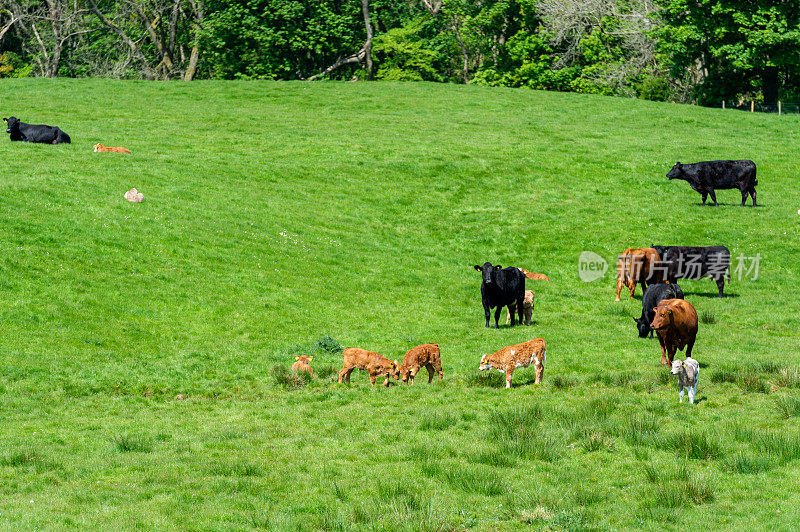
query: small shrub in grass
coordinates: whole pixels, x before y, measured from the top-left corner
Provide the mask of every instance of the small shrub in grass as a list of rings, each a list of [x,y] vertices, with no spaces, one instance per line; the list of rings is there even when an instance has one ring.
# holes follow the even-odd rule
[[[304,372],[300,375],[293,373],[289,372],[285,366],[281,364],[275,364],[270,371],[270,372],[277,384],[282,387],[288,390],[300,389],[308,381],[302,375],[308,376],[308,374]]]
[[[765,456],[757,456],[747,455],[741,452],[738,452],[727,460],[724,464],[724,468],[733,472],[741,474],[756,474],[771,469],[774,465],[772,460]]]
[[[800,398],[784,396],[782,397],[778,397],[775,402],[775,406],[780,416],[786,419],[793,417],[800,416]]]
[[[686,430],[667,436],[665,443],[680,457],[694,459],[715,459],[721,456],[721,449],[719,443],[713,440],[710,435],[704,432],[693,430]]]
[[[711,325],[716,323],[716,318],[714,313],[708,310],[704,310],[701,314],[699,318],[700,323]]]
[[[119,451],[124,453],[131,452],[140,452],[147,453],[151,452],[153,448],[152,441],[147,438],[139,436],[121,435],[115,438],[114,441],[115,445]]]
[[[763,361],[757,365],[757,370],[763,373],[774,374],[778,374],[781,370],[786,369],[783,364],[772,361]]]
[[[660,427],[659,421],[654,415],[647,413],[636,413],[623,422],[616,424],[614,430],[615,435],[621,437],[630,445],[640,445],[651,439],[659,431]]]
[[[317,345],[318,348],[328,352],[337,354],[342,353],[343,347],[338,341],[328,335],[324,335],[318,340]]]
[[[754,437],[753,448],[760,452],[766,452],[780,460],[781,464],[800,458],[800,439],[796,437],[784,434],[762,433]]]
[[[762,381],[759,375],[753,372],[742,372],[737,380],[737,385],[744,391],[752,393],[769,393],[770,391],[769,385],[766,382]]]
[[[575,378],[568,377],[561,375],[554,375],[550,381],[552,386],[557,389],[567,389],[578,385],[578,380]]]
[[[613,450],[614,441],[606,435],[602,433],[592,433],[582,442],[582,446],[586,452],[593,452],[601,450]]]

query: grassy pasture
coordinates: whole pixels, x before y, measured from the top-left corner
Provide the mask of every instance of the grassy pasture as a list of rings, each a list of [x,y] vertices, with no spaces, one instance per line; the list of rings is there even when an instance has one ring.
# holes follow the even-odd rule
[[[798,265],[800,119],[580,95],[428,84],[223,82],[147,83],[92,80],[0,80],[0,115],[60,126],[72,136],[72,145],[50,146],[0,142],[0,465],[0,528],[319,529],[652,529],[671,528],[794,529],[800,521],[800,272]],[[697,406],[678,405],[676,385],[661,366],[658,342],[638,338],[631,318],[640,315],[640,295],[615,304],[613,271],[592,284],[578,279],[578,255],[588,249],[611,261],[622,248],[658,244],[727,245],[735,256],[761,254],[759,279],[734,279],[719,300],[713,281],[683,281],[682,288],[703,319],[694,353],[702,365]],[[367,375],[354,373],[352,387],[336,384],[337,344],[364,347],[398,360],[409,347],[434,340],[442,349],[445,379],[427,386],[424,369],[414,387],[370,388]],[[487,260],[546,273],[552,282],[528,282],[537,292],[533,326],[486,330],[474,265]],[[664,176],[673,163],[747,157],[758,163],[758,208],[740,208],[738,191],[720,191],[720,208],[701,207],[699,193]],[[543,385],[533,386],[534,368],[517,370],[509,392],[501,375],[476,372],[481,354],[538,336],[549,344]],[[309,382],[286,373],[296,354],[312,354],[319,377]],[[92,153],[95,142],[132,149],[131,156]],[[121,195],[132,186],[145,193],[145,203],[129,204]]]

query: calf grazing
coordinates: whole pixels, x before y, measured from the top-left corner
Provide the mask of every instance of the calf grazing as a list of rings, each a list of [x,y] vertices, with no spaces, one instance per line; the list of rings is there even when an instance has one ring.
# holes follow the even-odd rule
[[[655,314],[651,327],[656,331],[662,351],[661,365],[672,365],[676,350],[683,350],[685,346],[687,358],[691,357],[692,350],[698,330],[698,320],[696,311],[692,305],[683,299],[664,299],[653,309]]]
[[[682,290],[678,284],[672,284],[656,283],[648,286],[642,298],[642,313],[640,318],[632,318],[636,323],[640,338],[646,338],[648,334],[653,338],[653,330],[650,326],[655,316],[654,309],[663,299],[684,299],[684,295]]]
[[[371,383],[374,387],[376,381],[376,377],[385,376],[384,386],[388,386],[390,376],[399,380],[400,368],[397,361],[392,361],[385,357],[377,353],[358,348],[346,348],[343,352],[343,367],[339,372],[338,382],[342,383],[344,379],[349,385],[351,372],[355,369],[364,370],[368,372],[370,377]]]
[[[754,162],[749,160],[720,160],[700,162],[691,164],[683,164],[678,161],[667,174],[668,179],[679,179],[687,181],[693,189],[701,194],[703,206],[705,205],[707,196],[710,195],[714,205],[718,205],[715,194],[715,190],[730,189],[739,189],[741,193],[741,206],[745,205],[748,194],[752,197],[753,206],[756,206],[756,192],[755,187],[758,183],[756,176],[756,166]]]
[[[481,359],[479,370],[486,371],[493,368],[506,374],[506,389],[511,388],[513,371],[518,367],[528,367],[533,362],[536,371],[535,384],[540,383],[543,375],[546,358],[546,345],[543,338],[536,338],[529,341],[504,348],[490,355],[484,355]]]
[[[684,389],[688,389],[689,401],[693,405],[696,392],[700,369],[699,364],[696,360],[691,358],[687,355],[686,361],[681,362],[680,360],[673,360],[672,365],[671,374],[678,376],[679,392],[679,402],[683,403]]]
[[[21,141],[37,143],[58,144],[71,142],[70,137],[58,127],[43,125],[34,125],[21,122],[17,117],[4,118],[3,121],[7,123],[7,133],[10,133],[10,141]]]
[[[123,147],[107,147],[100,143],[94,145],[94,152],[108,152],[123,153],[130,154],[131,151]]]
[[[654,246],[661,259],[658,269],[663,270],[669,283],[674,283],[679,279],[690,279],[697,280],[707,277],[714,279],[718,287],[718,296],[722,298],[726,276],[730,283],[730,250],[724,246],[695,247],[687,246]]]
[[[313,360],[314,356],[308,356],[303,355],[299,356],[295,356],[296,362],[292,365],[291,370],[298,373],[301,372],[306,372],[313,377],[313,369],[309,363]]]
[[[428,383],[431,383],[435,372],[438,373],[440,380],[443,379],[443,372],[441,362],[441,356],[438,344],[432,343],[418,346],[408,351],[405,355],[399,371],[403,382],[413,385],[415,376],[419,370],[423,367],[427,369],[429,377]]]
[[[532,318],[532,313],[534,309],[534,294],[532,290],[526,290],[523,302],[523,312],[525,320],[525,325],[530,325]],[[515,313],[516,303],[508,306],[507,311],[507,318],[505,323],[509,324],[513,314]]]
[[[618,256],[616,294],[615,301],[620,301],[620,293],[623,286],[625,286],[629,289],[631,298],[633,298],[636,285],[641,283],[643,294],[648,282],[656,282],[659,280],[656,275],[656,265],[660,257],[654,248],[628,248]]]
[[[495,318],[495,328],[499,328],[499,318],[502,308],[514,304],[519,316],[519,322],[523,323],[523,318],[525,283],[525,275],[519,268],[509,267],[502,269],[500,265],[493,265],[487,261],[483,266],[475,265],[474,268],[482,273],[481,295],[485,313],[486,327],[489,327],[491,309],[496,307]],[[511,317],[511,326],[515,325],[514,313]]]

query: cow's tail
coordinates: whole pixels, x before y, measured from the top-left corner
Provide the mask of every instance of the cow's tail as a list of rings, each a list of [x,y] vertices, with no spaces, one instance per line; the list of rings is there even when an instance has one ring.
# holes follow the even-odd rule
[[[519,268],[522,273],[524,274],[527,279],[534,280],[538,280],[551,281],[545,274],[531,272],[523,268]]]

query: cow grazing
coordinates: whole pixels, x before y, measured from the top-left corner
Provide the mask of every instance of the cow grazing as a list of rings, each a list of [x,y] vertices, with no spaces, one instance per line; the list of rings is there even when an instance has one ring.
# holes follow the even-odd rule
[[[511,388],[513,371],[518,367],[528,367],[533,362],[536,372],[535,383],[539,384],[542,380],[546,358],[546,346],[544,338],[536,338],[529,341],[504,348],[490,355],[484,355],[481,359],[479,370],[486,371],[493,368],[506,375],[506,389]]]
[[[649,334],[652,339],[654,330],[650,327],[655,314],[654,309],[663,299],[684,299],[684,295],[682,290],[678,284],[672,284],[656,283],[648,286],[644,294],[642,301],[642,313],[640,318],[633,318],[636,324],[640,338],[646,338]]]
[[[756,176],[756,166],[754,162],[749,160],[719,160],[717,161],[707,161],[690,164],[683,164],[678,161],[667,174],[668,179],[679,179],[687,181],[693,189],[701,194],[703,205],[705,205],[707,196],[710,195],[714,205],[718,205],[715,194],[715,190],[730,189],[739,189],[741,193],[741,206],[745,205],[748,194],[752,197],[753,206],[756,206],[756,192],[755,187],[758,183]]]
[[[525,320],[525,325],[531,325],[532,313],[534,309],[534,292],[531,290],[526,290],[523,302],[523,312]],[[508,306],[507,313],[506,324],[509,324],[516,310],[516,303]]]
[[[682,299],[667,299],[662,301],[654,309],[654,316],[651,326],[657,333],[662,351],[661,364],[666,365],[671,365],[677,350],[683,350],[686,346],[686,356],[690,358],[698,329],[698,319],[696,311],[690,303]]]
[[[295,363],[292,365],[291,370],[297,373],[302,372],[307,372],[313,378],[313,369],[310,364],[314,357],[310,356],[300,355],[302,356],[295,356]]]
[[[519,315],[519,322],[523,323],[523,315],[525,291],[525,276],[519,268],[513,267],[508,267],[504,269],[499,265],[493,265],[487,261],[483,266],[475,265],[475,269],[482,272],[481,296],[485,314],[486,327],[489,327],[491,309],[496,307],[495,318],[495,328],[499,328],[499,318],[502,308],[514,304],[516,311]],[[511,326],[515,325],[514,313],[511,315]]]
[[[403,382],[413,385],[415,376],[419,370],[423,367],[427,369],[429,377],[428,384],[432,382],[435,372],[438,373],[440,380],[443,379],[443,372],[441,362],[441,356],[438,344],[433,343],[429,344],[424,344],[411,349],[405,355],[399,371]]]
[[[368,372],[370,377],[371,383],[374,387],[376,381],[376,377],[385,376],[384,386],[388,386],[390,376],[399,380],[400,367],[396,361],[392,361],[385,357],[377,353],[358,348],[346,348],[343,352],[343,367],[339,372],[338,382],[342,383],[344,379],[349,385],[350,381],[350,376],[354,369],[364,370]]]
[[[660,257],[654,248],[628,248],[621,253],[618,258],[617,269],[617,273],[616,294],[615,301],[620,301],[620,293],[623,286],[625,286],[629,289],[631,298],[633,298],[636,285],[641,283],[643,294],[645,290],[648,282],[656,282],[661,280],[657,275],[655,267]]]
[[[7,123],[7,133],[10,133],[10,141],[21,141],[37,143],[58,144],[71,142],[70,137],[58,127],[43,125],[34,125],[21,122],[17,117],[4,118],[3,121]]]
[[[688,389],[689,401],[693,405],[696,393],[700,370],[699,363],[694,359],[687,356],[685,361],[675,360],[672,363],[671,374],[678,376],[679,392],[679,402],[683,403],[684,389]]]
[[[664,270],[666,278],[669,283],[674,283],[679,279],[690,279],[697,280],[708,277],[716,281],[718,289],[718,296],[722,298],[726,276],[730,283],[730,250],[724,246],[695,247],[687,246],[654,246],[661,259],[658,269]]]

